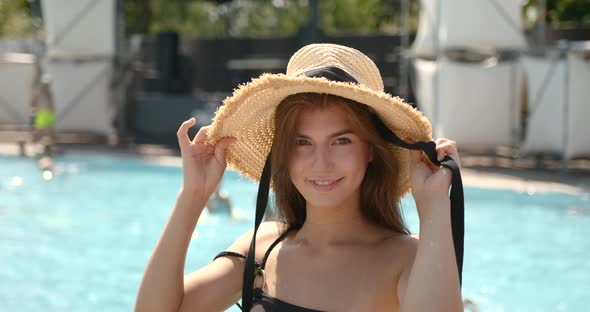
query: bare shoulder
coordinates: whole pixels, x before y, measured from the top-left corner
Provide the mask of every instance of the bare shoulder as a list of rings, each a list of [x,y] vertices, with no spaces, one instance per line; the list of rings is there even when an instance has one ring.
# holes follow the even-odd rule
[[[262,222],[258,229],[256,237],[256,258],[261,259],[267,249],[283,232],[287,230],[287,224],[275,221]],[[247,255],[254,231],[253,227],[236,240],[227,250],[238,253],[243,255]]]
[[[396,250],[400,248],[405,249],[403,248],[408,248],[412,249],[417,247],[418,241],[419,238],[417,234],[412,234],[398,233],[390,232],[390,234],[384,242],[388,247]]]
[[[404,270],[407,266],[412,264],[418,247],[418,235],[402,234],[396,234],[391,236],[391,237],[384,241],[384,255],[391,259],[398,259],[392,263],[397,265],[397,271]]]

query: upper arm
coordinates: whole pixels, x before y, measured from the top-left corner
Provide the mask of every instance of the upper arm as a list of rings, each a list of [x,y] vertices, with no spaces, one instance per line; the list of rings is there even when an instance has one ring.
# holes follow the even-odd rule
[[[412,268],[417,249],[418,240],[416,235],[412,235],[404,239],[403,248],[402,266],[397,285],[397,299],[401,307],[405,296],[408,284],[409,278]]]
[[[242,288],[243,274],[245,263],[244,259],[224,256],[213,261],[204,267],[185,276],[184,281],[184,296],[179,311],[223,311],[236,302],[240,297]],[[264,253],[267,241],[271,241],[279,235],[280,225],[275,222],[266,222],[260,225],[257,235],[257,245],[256,260],[260,259]],[[243,255],[247,255],[252,237],[253,230],[251,229],[234,242],[227,250],[235,252]]]

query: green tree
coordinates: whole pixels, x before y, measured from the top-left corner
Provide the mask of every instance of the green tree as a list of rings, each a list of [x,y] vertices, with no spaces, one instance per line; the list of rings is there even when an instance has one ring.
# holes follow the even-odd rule
[[[590,1],[586,0],[546,0],[546,11],[545,20],[547,24],[554,28],[582,27],[586,25],[590,25]],[[535,12],[539,4],[539,0],[529,0],[523,5],[523,10],[525,14],[525,20],[528,19],[527,12],[531,11]],[[537,20],[528,20],[528,24],[530,25],[534,24]]]
[[[290,35],[295,33],[300,25],[305,19],[307,11],[306,1],[278,0],[237,0],[220,4],[214,1],[192,0],[127,0],[126,5],[126,20],[128,33],[154,33],[167,30],[176,31],[184,35],[205,37],[224,36],[259,36]],[[146,16],[149,16],[149,25],[146,25]]]
[[[233,0],[221,4],[216,1],[192,0],[126,0],[127,33],[154,33],[165,30],[173,30],[185,35],[206,37],[221,36],[234,36],[238,37],[294,35],[307,20],[310,9],[308,0]],[[399,31],[400,19],[400,0],[320,0],[321,26],[326,33],[361,33],[382,32],[393,33]],[[412,29],[416,29],[419,6],[418,1],[411,1]]]
[[[321,0],[321,5],[322,25],[325,33],[399,33],[402,20],[401,0]],[[419,13],[419,1],[415,0],[408,1],[409,7],[409,29],[415,31],[417,28]]]
[[[30,2],[27,0],[0,0],[0,37],[30,37],[34,32],[33,21],[32,23]]]
[[[130,34],[145,33],[149,33],[152,17],[152,11],[151,0],[125,0],[125,17],[126,33]]]
[[[202,37],[234,36],[239,37],[284,36],[294,35],[307,19],[310,9],[308,0],[235,0],[231,1],[191,0],[125,0],[126,34],[145,33],[153,34],[160,31],[169,30],[177,31],[182,35]],[[324,32],[329,34],[346,33],[398,33],[401,22],[401,0],[320,0],[321,24]],[[25,37],[33,35],[35,30],[31,17],[31,3],[39,0],[0,0],[0,37]],[[546,20],[551,27],[556,28],[578,27],[590,24],[590,0],[547,0],[547,9]],[[409,30],[416,31],[419,13],[419,0],[409,0]],[[535,7],[539,0],[529,0],[524,5],[525,19],[527,10]],[[528,21],[530,26],[535,21]]]
[[[569,26],[574,25],[578,27],[590,22],[590,1],[586,0],[549,0],[547,3],[548,14],[547,15],[547,21],[552,24],[558,27],[561,25]]]

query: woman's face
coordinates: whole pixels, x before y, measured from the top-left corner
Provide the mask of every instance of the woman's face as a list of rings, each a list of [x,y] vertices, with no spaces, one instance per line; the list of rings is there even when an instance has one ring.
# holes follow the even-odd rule
[[[300,112],[296,124],[296,136],[293,151],[289,163],[289,172],[292,182],[306,200],[308,206],[321,207],[338,207],[350,201],[359,199],[360,186],[364,178],[368,163],[371,158],[367,142],[360,137],[347,119],[345,110],[335,105],[331,105],[324,108],[312,109],[306,109]]]

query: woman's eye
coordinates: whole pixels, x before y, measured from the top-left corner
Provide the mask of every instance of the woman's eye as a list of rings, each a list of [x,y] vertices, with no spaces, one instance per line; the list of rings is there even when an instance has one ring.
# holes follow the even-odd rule
[[[310,144],[307,140],[303,139],[296,139],[296,145],[310,145]]]
[[[335,143],[338,144],[346,144],[351,143],[351,140],[347,138],[340,138],[336,139]]]

